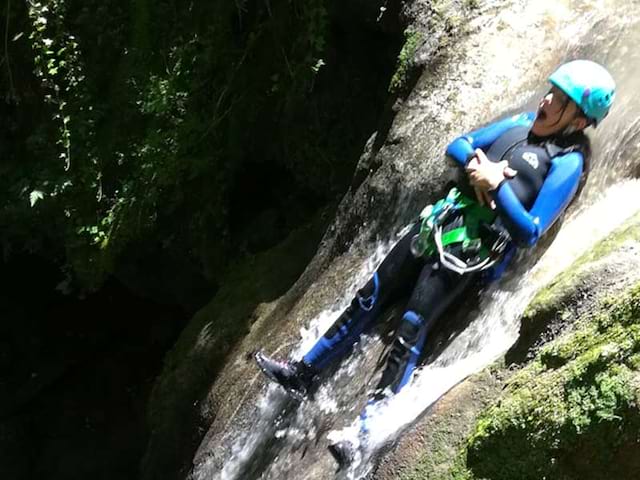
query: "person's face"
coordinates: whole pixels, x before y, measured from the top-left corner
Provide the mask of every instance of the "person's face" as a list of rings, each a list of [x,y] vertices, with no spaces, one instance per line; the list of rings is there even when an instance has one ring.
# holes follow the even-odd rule
[[[539,104],[537,114],[531,130],[535,135],[542,136],[546,136],[561,132],[571,124],[577,129],[584,129],[587,125],[587,121],[580,113],[576,104],[563,92],[555,86],[552,86],[548,93],[542,98]]]

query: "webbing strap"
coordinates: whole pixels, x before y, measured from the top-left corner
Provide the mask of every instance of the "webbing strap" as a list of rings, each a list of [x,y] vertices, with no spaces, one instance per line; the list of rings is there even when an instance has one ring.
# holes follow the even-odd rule
[[[443,234],[442,237],[442,242],[443,246],[447,246],[456,243],[460,243],[466,240],[470,240],[467,233],[467,229],[464,225],[463,227],[456,228]]]

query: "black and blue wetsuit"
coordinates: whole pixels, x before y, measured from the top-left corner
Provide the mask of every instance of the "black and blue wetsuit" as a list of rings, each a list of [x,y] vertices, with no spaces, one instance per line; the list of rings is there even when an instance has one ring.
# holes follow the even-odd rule
[[[478,274],[459,274],[441,267],[437,257],[417,258],[410,251],[411,238],[420,230],[418,223],[393,248],[364,287],[359,290],[349,306],[303,358],[304,363],[318,371],[341,358],[358,339],[360,335],[374,323],[381,311],[408,291],[412,292],[388,358],[386,367],[376,390],[376,398],[389,392],[396,393],[409,381],[419,359],[429,331],[443,311],[480,278]],[[585,176],[589,149],[587,138],[581,133],[567,137],[539,138],[531,134],[530,129],[536,114],[522,113],[493,123],[455,139],[447,148],[447,154],[461,167],[465,167],[477,147],[482,149],[491,161],[508,160],[510,166],[519,172],[514,178],[505,180],[492,194],[501,223],[507,230],[514,244],[520,246],[533,246],[561,215],[574,197]],[[463,191],[470,189],[463,180],[458,187]],[[503,270],[506,262],[496,270]]]
[[[476,148],[484,150],[491,161],[509,160],[509,166],[519,171],[515,178],[505,181],[492,193],[500,217],[515,242],[520,246],[533,246],[561,215],[572,200],[580,185],[582,177],[587,171],[584,164],[588,159],[588,139],[581,133],[568,137],[538,138],[529,133],[535,117],[533,111],[511,117],[494,123],[456,139],[447,147],[447,154],[464,167]],[[498,159],[490,151],[504,138],[515,132],[525,130],[527,137],[514,145]]]

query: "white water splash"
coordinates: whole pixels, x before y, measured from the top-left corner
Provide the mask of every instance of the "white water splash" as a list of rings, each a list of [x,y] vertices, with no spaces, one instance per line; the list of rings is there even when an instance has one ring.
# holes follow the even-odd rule
[[[285,392],[275,385],[270,385],[265,394],[259,397],[258,402],[257,421],[253,428],[242,437],[241,441],[235,442],[232,448],[230,458],[216,477],[219,480],[232,480],[239,479],[245,464],[250,461],[256,452],[261,448],[264,438],[264,431],[271,429],[275,420],[280,413],[287,400]],[[211,460],[207,460],[193,473],[193,480],[207,480],[211,478],[211,472],[214,467]]]
[[[213,477],[217,480],[240,480],[245,467],[262,447],[266,436],[271,436],[289,441],[299,440],[311,436],[314,432],[305,419],[305,408],[299,409],[296,413],[296,419],[287,427],[273,431],[273,425],[285,402],[285,393],[277,386],[271,384],[265,394],[259,398],[257,415],[258,423],[233,444],[230,457],[220,472]],[[311,321],[309,327],[301,329],[301,341],[291,354],[292,358],[299,359],[310,349],[345,309],[358,288],[365,283],[395,244],[406,234],[410,225],[396,235],[393,240],[379,243],[374,252],[365,262],[353,278],[343,297],[335,304],[323,311]],[[314,407],[324,414],[335,414],[338,410],[336,393],[328,382],[321,386],[315,394]],[[362,362],[357,354],[351,361],[344,362],[340,369],[336,372],[335,377],[352,377]],[[208,460],[199,466],[193,474],[193,480],[212,479],[210,473],[213,469],[212,461]],[[367,347],[370,337],[364,337],[359,344],[360,349]],[[308,427],[305,432],[301,425]]]

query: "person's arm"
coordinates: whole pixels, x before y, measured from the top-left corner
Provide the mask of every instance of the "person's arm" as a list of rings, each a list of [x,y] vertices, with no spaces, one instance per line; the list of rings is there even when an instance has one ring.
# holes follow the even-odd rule
[[[466,166],[468,162],[475,154],[475,148],[485,149],[491,145],[500,136],[506,131],[516,126],[525,126],[530,127],[535,117],[535,113],[531,112],[526,112],[494,122],[484,127],[461,136],[452,141],[448,146],[446,152],[448,156],[452,158],[461,166]]]
[[[530,211],[528,213],[514,193],[508,182],[504,181],[491,193],[496,203],[497,210],[504,224],[514,241],[521,246],[533,246],[561,215],[572,199],[578,188],[583,169],[583,155],[577,151],[553,158],[550,170]]]

